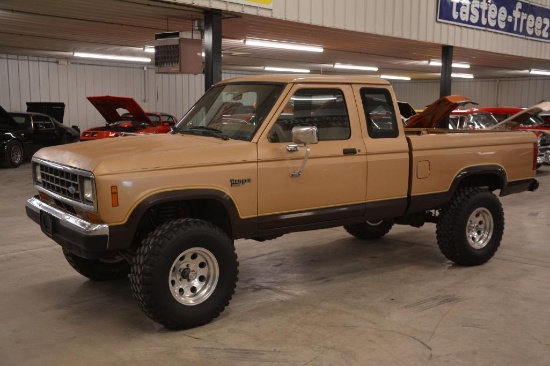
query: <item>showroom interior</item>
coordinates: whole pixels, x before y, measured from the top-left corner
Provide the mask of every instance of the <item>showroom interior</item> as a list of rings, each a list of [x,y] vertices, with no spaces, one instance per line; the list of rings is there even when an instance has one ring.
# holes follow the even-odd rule
[[[384,237],[365,244],[349,235],[342,227],[293,233],[265,242],[241,239],[234,241],[239,260],[239,282],[230,304],[218,318],[201,327],[171,332],[143,315],[134,298],[127,278],[104,282],[90,281],[73,270],[65,260],[60,246],[46,236],[25,214],[25,200],[36,194],[30,160],[26,159],[17,169],[0,168],[0,221],[0,309],[3,314],[0,335],[0,365],[39,365],[180,364],[190,361],[200,365],[267,364],[296,365],[390,365],[444,364],[547,365],[550,361],[550,275],[549,222],[550,166],[544,164],[535,171],[540,187],[535,191],[500,197],[505,213],[505,229],[501,247],[493,259],[481,266],[468,267],[453,264],[439,252],[433,223],[417,228],[398,224]],[[460,94],[482,106],[527,108],[550,98],[550,0],[93,0],[0,0],[0,106],[8,112],[25,112],[28,102],[64,103],[63,123],[83,131],[104,124],[104,118],[86,97],[107,95],[133,98],[145,111],[158,111],[181,118],[214,83],[236,77],[272,74],[369,76],[388,80],[398,101],[406,101],[419,111],[443,95]],[[177,45],[178,63],[165,63],[158,52],[166,45]]]

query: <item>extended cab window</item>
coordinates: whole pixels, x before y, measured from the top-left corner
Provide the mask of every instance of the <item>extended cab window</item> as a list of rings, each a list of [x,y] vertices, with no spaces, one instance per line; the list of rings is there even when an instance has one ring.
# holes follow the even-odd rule
[[[399,133],[397,123],[396,115],[393,106],[391,95],[387,89],[369,88],[361,88],[361,96],[366,119],[368,135],[372,138],[392,138],[397,137]]]
[[[342,91],[338,89],[303,89],[298,91],[291,97],[289,102],[279,116],[268,136],[270,142],[292,142],[292,128],[296,126],[317,126],[320,141],[335,140],[344,140],[350,138],[350,127],[347,109],[344,97]]]

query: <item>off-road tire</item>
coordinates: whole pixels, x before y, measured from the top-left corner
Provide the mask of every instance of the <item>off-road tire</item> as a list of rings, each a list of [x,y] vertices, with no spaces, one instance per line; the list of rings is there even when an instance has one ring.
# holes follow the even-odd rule
[[[12,168],[16,168],[20,166],[23,162],[24,154],[23,148],[20,142],[14,140],[7,142],[5,160],[3,163],[4,166]]]
[[[229,303],[234,293],[238,277],[238,260],[235,252],[233,240],[219,228],[211,223],[195,219],[177,219],[162,225],[149,234],[142,244],[134,258],[130,276],[131,288],[139,306],[148,317],[170,329],[186,329],[203,325],[218,317]]]
[[[457,190],[448,205],[440,210],[436,231],[437,243],[443,255],[448,259],[460,265],[469,266],[481,265],[491,259],[499,248],[502,239],[504,228],[504,215],[501,203],[496,196],[486,189],[470,187],[465,187]]]
[[[394,222],[390,220],[380,220],[376,221],[368,221],[359,224],[349,225],[344,226],[344,229],[350,234],[357,238],[364,240],[372,240],[380,238],[387,234],[390,231],[394,224]]]
[[[93,281],[106,281],[126,277],[130,271],[130,264],[124,259],[120,257],[116,258],[102,259],[89,259],[80,257],[64,249],[63,248],[63,253],[67,261],[77,272]]]

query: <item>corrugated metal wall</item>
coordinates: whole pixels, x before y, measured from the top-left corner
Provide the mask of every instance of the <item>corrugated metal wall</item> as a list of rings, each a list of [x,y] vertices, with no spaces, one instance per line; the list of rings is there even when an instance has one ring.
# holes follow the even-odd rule
[[[550,77],[491,80],[453,80],[451,93],[465,96],[476,102],[481,106],[510,106],[527,107],[537,103],[543,100],[550,100]],[[391,81],[394,90],[398,99],[409,102],[416,108],[421,108],[439,98],[439,81],[425,81],[407,82]]]
[[[141,67],[77,63],[60,64],[58,60],[23,56],[0,55],[0,105],[10,111],[26,110],[26,102],[62,102],[66,103],[65,120],[67,124],[78,125],[82,130],[102,124],[102,118],[93,106],[86,100],[86,96],[97,95],[116,95],[133,97],[145,110],[168,112],[180,118],[204,92],[204,75],[177,75],[156,74],[154,69],[145,70]],[[550,78],[526,78],[520,79],[486,80],[453,80],[452,93],[466,96],[482,105],[521,106],[526,107],[545,99],[550,99]],[[402,82],[392,81],[398,99],[409,102],[417,108],[421,108],[437,99],[439,95],[439,81],[418,81]],[[244,75],[244,73],[226,70],[222,75],[224,79]]]
[[[66,106],[65,111],[65,123],[78,126],[82,129],[90,128],[102,123],[102,118],[94,107],[87,101],[86,96],[99,95],[112,95],[133,97],[147,111],[160,111],[173,114],[179,119],[204,92],[204,75],[178,75],[156,74],[153,68],[145,70],[140,66],[125,66],[78,63],[61,64],[56,59],[6,55],[0,55],[0,106],[9,111],[26,111],[26,102],[64,102]],[[223,79],[242,75],[234,72],[224,72]]]

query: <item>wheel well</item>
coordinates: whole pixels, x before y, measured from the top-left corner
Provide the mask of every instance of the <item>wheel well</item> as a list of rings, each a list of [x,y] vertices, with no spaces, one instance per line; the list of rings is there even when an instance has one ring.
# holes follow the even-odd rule
[[[491,192],[504,187],[504,183],[503,179],[500,175],[491,173],[483,173],[481,174],[475,174],[464,177],[458,184],[457,188],[466,187],[487,187]]]
[[[137,245],[152,231],[161,225],[179,218],[193,218],[203,220],[212,223],[221,229],[230,237],[232,237],[231,222],[229,214],[221,202],[213,199],[194,199],[190,200],[186,200],[166,202],[161,203],[149,208],[140,219],[136,239],[133,244]]]

